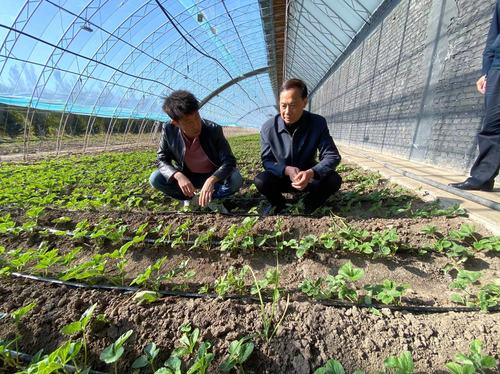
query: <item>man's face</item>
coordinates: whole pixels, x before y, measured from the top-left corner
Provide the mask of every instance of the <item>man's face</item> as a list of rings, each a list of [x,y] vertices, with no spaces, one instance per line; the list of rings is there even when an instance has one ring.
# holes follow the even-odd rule
[[[300,89],[293,88],[291,89],[282,91],[280,94],[280,114],[286,125],[292,124],[298,121],[301,117],[307,103],[307,98],[303,99],[299,90]]]
[[[194,138],[200,135],[202,126],[201,118],[198,111],[191,114],[186,115],[181,118],[177,120],[172,120],[172,124],[180,128],[185,135],[190,138]]]

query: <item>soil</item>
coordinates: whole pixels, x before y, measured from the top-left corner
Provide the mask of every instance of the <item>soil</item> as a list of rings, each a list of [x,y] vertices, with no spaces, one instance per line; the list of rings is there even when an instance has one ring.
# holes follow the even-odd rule
[[[445,373],[444,366],[456,352],[468,352],[468,342],[479,338],[484,344],[484,352],[499,357],[500,327],[498,314],[461,313],[429,314],[415,314],[382,310],[382,316],[377,316],[362,308],[336,308],[305,302],[291,302],[279,333],[269,343],[259,337],[255,338],[255,350],[245,367],[252,373],[309,373],[333,357],[341,361],[348,373],[359,367],[368,372],[383,369],[383,360],[404,350],[412,351],[416,366],[415,373]],[[131,372],[130,366],[148,342],[154,341],[161,350],[160,359],[166,359],[180,336],[179,326],[187,321],[200,328],[202,339],[212,342],[215,356],[210,372],[214,372],[226,354],[229,342],[254,333],[262,328],[258,305],[234,300],[201,300],[165,297],[153,305],[141,306],[132,301],[129,295],[108,291],[85,290],[7,279],[0,284],[0,309],[8,312],[22,306],[25,301],[35,301],[37,306],[29,318],[24,319],[20,330],[23,336],[20,349],[33,353],[42,348],[49,352],[68,339],[59,332],[62,327],[75,320],[94,302],[98,305],[96,313],[105,313],[110,323],[93,323],[89,335],[92,368],[105,371],[106,367],[98,360],[98,353],[127,330],[131,329],[135,332],[126,344],[126,354],[120,362],[119,373]],[[0,337],[14,338],[15,325],[3,320],[0,324]]]
[[[98,305],[96,314],[104,313],[109,322],[93,322],[88,337],[90,348],[90,361],[94,370],[112,370],[99,360],[99,353],[130,328],[135,332],[126,344],[125,356],[120,360],[120,373],[132,373],[130,366],[149,342],[155,342],[161,350],[160,363],[167,358],[181,335],[179,328],[186,321],[201,329],[201,338],[212,343],[215,356],[209,372],[215,372],[225,356],[230,342],[248,335],[254,336],[255,350],[245,366],[246,373],[310,373],[333,357],[343,363],[347,373],[360,368],[369,373],[383,369],[383,359],[406,350],[412,351],[417,373],[446,373],[445,363],[451,361],[457,352],[467,353],[472,339],[482,340],[484,352],[498,358],[500,354],[500,313],[469,312],[465,313],[414,313],[381,309],[381,316],[363,307],[344,308],[325,305],[307,297],[297,289],[303,280],[337,274],[339,267],[348,261],[365,270],[365,277],[356,283],[357,289],[389,279],[408,285],[410,289],[402,300],[403,306],[453,306],[449,284],[457,274],[454,270],[448,273],[443,270],[451,260],[441,253],[419,253],[435,240],[421,233],[425,226],[434,226],[445,235],[470,221],[463,217],[416,218],[411,214],[393,215],[369,209],[370,202],[362,202],[351,209],[335,210],[338,215],[313,217],[284,215],[259,218],[251,233],[257,235],[271,233],[279,219],[286,239],[303,237],[310,234],[318,236],[345,224],[372,232],[395,228],[399,236],[398,250],[394,256],[383,258],[345,252],[314,249],[298,260],[293,250],[277,252],[281,277],[282,295],[290,294],[290,303],[278,334],[269,342],[261,338],[262,323],[259,304],[254,301],[239,299],[164,297],[151,305],[138,305],[129,294],[112,291],[73,288],[18,278],[0,278],[0,312],[7,313],[35,300],[37,307],[22,321],[20,350],[32,354],[43,348],[48,353],[69,338],[60,333],[62,327],[75,320],[94,302]],[[211,286],[232,267],[239,269],[249,264],[260,279],[266,272],[276,266],[276,250],[270,246],[224,253],[215,243],[208,249],[191,249],[187,246],[172,247],[168,244],[155,245],[143,244],[127,251],[126,284],[161,257],[168,259],[163,271],[169,271],[184,261],[189,260],[188,268],[197,271],[192,278],[177,277],[161,285],[165,289],[181,289],[195,292],[202,286]],[[94,224],[107,220],[128,225],[126,236],[133,236],[137,228],[147,222],[149,231],[161,224],[177,227],[188,218],[192,221],[189,231],[191,240],[213,227],[216,241],[222,240],[232,225],[240,226],[245,216],[196,213],[149,212],[140,210],[72,211],[60,208],[47,208],[38,219],[38,226],[72,231],[77,223],[85,219]],[[83,248],[77,262],[84,262],[97,253],[111,252],[124,244],[86,239],[75,241],[66,236],[44,235],[36,231],[17,235],[0,235],[0,245],[10,249],[21,248],[37,248],[43,240],[64,255],[79,245]],[[483,272],[482,283],[492,282],[500,278],[500,262],[496,253],[474,252],[474,256],[462,265],[464,269]],[[17,328],[7,317],[0,320],[0,339],[13,339]],[[346,181],[341,192],[329,203],[331,207],[338,208],[354,185]],[[1,215],[8,213],[20,224],[26,220],[23,209],[5,209]],[[401,201],[411,201],[414,209],[431,204],[404,193]],[[249,208],[260,202],[247,183],[245,191]],[[489,231],[475,225],[478,238],[490,236]],[[60,217],[70,217],[68,222],[56,224],[52,221]],[[55,277],[60,269],[55,268],[47,275]],[[248,288],[253,281],[248,274],[246,281]],[[375,188],[386,188],[384,181]],[[148,239],[156,239],[155,234],[149,234]],[[112,267],[109,275],[117,275]]]

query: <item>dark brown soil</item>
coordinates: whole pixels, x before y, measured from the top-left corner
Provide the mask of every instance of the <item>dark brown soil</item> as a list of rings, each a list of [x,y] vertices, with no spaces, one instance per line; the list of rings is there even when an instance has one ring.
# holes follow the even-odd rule
[[[368,372],[383,369],[383,360],[404,350],[411,350],[416,363],[416,373],[445,373],[444,366],[456,352],[468,352],[468,342],[474,339],[481,339],[487,353],[499,357],[500,323],[499,314],[455,313],[421,315],[383,310],[383,316],[372,315],[367,309],[351,308],[347,309],[330,307],[303,302],[291,302],[279,334],[268,343],[259,337],[255,340],[256,348],[247,365],[248,372],[261,373],[308,373],[333,357],[341,361],[348,373],[359,367]],[[232,301],[183,299],[166,297],[156,304],[145,306],[136,305],[128,295],[105,291],[71,289],[63,286],[53,286],[21,280],[3,279],[0,284],[0,310],[8,312],[20,307],[28,301],[35,301],[38,305],[29,317],[24,320],[21,329],[23,337],[20,349],[32,353],[40,349],[51,351],[68,338],[59,332],[62,327],[78,318],[92,303],[97,303],[97,313],[104,313],[109,319],[109,324],[94,323],[89,334],[93,369],[107,370],[98,360],[98,353],[125,331],[132,329],[134,333],[126,345],[126,353],[120,367],[122,373],[131,372],[130,365],[148,342],[154,341],[160,347],[162,360],[168,357],[180,335],[178,330],[181,323],[190,322],[201,329],[202,339],[213,342],[215,357],[210,372],[214,372],[226,353],[229,342],[247,335],[254,335],[262,328],[258,305]],[[15,325],[3,319],[0,323],[0,337],[14,338]]]

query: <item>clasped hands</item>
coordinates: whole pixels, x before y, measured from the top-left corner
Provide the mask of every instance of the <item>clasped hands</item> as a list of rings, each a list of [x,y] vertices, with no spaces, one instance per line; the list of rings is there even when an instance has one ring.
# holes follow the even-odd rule
[[[215,189],[215,185],[219,179],[213,175],[206,180],[199,193],[199,205],[203,207],[207,206],[212,200],[212,196]],[[196,190],[191,181],[184,174],[180,172],[176,172],[173,177],[177,182],[183,194],[191,199],[195,194]]]
[[[310,169],[304,171],[300,171],[297,167],[287,166],[285,168],[285,174],[290,178],[292,187],[300,191],[304,190],[310,182],[314,177],[314,170]]]

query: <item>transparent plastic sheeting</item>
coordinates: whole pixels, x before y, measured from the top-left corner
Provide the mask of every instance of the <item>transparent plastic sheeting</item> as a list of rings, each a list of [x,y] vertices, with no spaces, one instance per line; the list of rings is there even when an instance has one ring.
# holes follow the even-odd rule
[[[317,0],[297,1],[291,0],[289,4],[287,19],[287,37],[285,61],[285,78],[300,77],[305,80],[311,90],[315,89],[336,62],[344,53],[361,29],[370,21],[373,14],[385,0]]]
[[[164,120],[168,118],[161,110],[162,98],[177,89],[186,89],[192,92],[201,100],[222,85],[244,74],[267,67],[267,56],[259,0],[172,0],[159,2],[172,19],[172,23],[156,1],[114,0],[43,0],[36,1],[2,0],[0,10],[0,103],[40,110],[46,110],[102,117]],[[202,108],[202,115],[223,125],[258,127],[267,119],[276,113],[275,98],[267,72],[241,81],[220,93]]]

